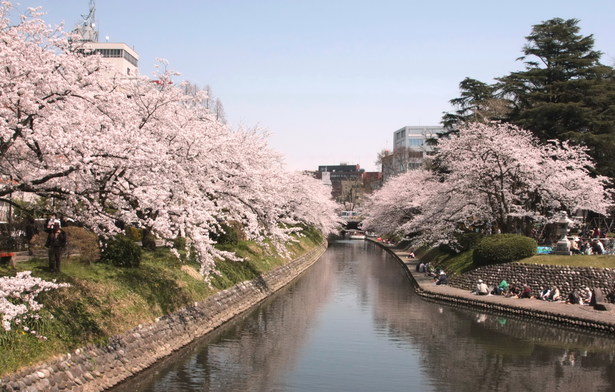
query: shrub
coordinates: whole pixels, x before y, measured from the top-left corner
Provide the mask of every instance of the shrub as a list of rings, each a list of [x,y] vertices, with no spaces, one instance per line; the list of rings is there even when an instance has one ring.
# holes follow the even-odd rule
[[[46,255],[46,249],[44,246],[46,242],[48,234],[48,233],[44,232],[40,232],[36,234],[35,234],[32,239],[30,243],[30,247],[32,251],[36,253],[45,252]]]
[[[127,226],[125,229],[125,233],[127,237],[136,242],[142,241],[142,230],[133,226]]]
[[[497,234],[491,236],[485,237],[481,240],[474,250],[473,257],[473,261],[478,265],[496,264],[516,261],[536,254],[537,242],[533,239],[525,236],[514,234]]]
[[[484,237],[483,233],[471,232],[466,232],[457,235],[457,241],[460,247],[460,251],[465,251],[476,248],[476,247]]]
[[[185,249],[188,242],[186,238],[187,237],[183,237],[179,236],[173,239],[173,248],[180,250],[184,250]]]
[[[136,268],[139,267],[142,255],[142,250],[137,244],[125,235],[117,235],[106,242],[102,255],[101,261],[107,263],[117,266],[122,267]]]
[[[453,255],[459,252],[454,248],[454,247],[447,243],[443,243],[438,245],[438,250],[443,253],[450,255]]]
[[[143,229],[142,232],[142,247],[147,250],[151,250],[152,251],[156,249],[156,238],[154,234],[149,230]]]
[[[241,224],[238,222],[233,221],[228,223],[221,223],[221,228],[225,232],[212,235],[212,239],[214,239],[218,244],[223,245],[237,245],[240,240],[246,240],[245,235],[243,232]]]
[[[98,238],[96,234],[82,227],[73,226],[69,226],[62,229],[67,233],[67,249],[68,255],[79,254],[81,262],[88,264],[99,261],[101,256]]]

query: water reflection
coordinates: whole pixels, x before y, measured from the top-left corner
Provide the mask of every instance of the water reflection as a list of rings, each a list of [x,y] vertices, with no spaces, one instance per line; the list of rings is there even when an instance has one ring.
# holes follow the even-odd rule
[[[394,281],[394,273],[383,265],[386,261],[372,264],[371,274],[379,280],[374,317],[381,322],[386,331],[399,339],[414,342],[421,352],[422,366],[439,390],[474,391],[478,390],[501,391],[505,390],[540,391],[615,390],[612,372],[614,366],[615,340],[606,337],[590,335],[562,329],[552,325],[539,324],[466,310],[424,301],[413,295],[404,298]]]
[[[615,341],[606,337],[587,335],[554,327],[427,302],[416,296],[401,267],[379,248],[365,242],[340,242],[332,245],[320,261],[298,280],[253,311],[119,387],[115,391],[419,391],[574,391],[578,390],[607,391],[615,389],[614,363]]]

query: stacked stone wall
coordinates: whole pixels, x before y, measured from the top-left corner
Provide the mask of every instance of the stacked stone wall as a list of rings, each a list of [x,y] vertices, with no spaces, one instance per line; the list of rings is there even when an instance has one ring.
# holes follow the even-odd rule
[[[241,313],[249,309],[292,281],[315,262],[325,251],[327,246],[325,242],[301,257],[251,281],[240,283],[226,290],[216,293],[200,303],[196,303],[172,314],[159,318],[153,323],[140,326],[120,336],[113,337],[106,346],[94,346],[82,348],[49,362],[6,377],[0,381],[0,391],[102,391],[123,381],[191,342],[195,339],[204,335]]]
[[[588,287],[592,289],[600,288],[605,296],[614,290],[615,280],[615,270],[606,268],[577,267],[559,266],[536,264],[508,263],[481,267],[450,279],[451,286],[465,289],[471,291],[475,289],[478,279],[482,279],[489,286],[497,285],[504,279],[510,284],[520,285],[527,284],[532,288],[532,294],[537,294],[544,287],[558,287],[564,299],[574,288],[581,289]]]
[[[539,289],[542,285],[556,284],[567,295],[572,288],[588,286],[592,288],[601,287],[605,293],[611,292],[604,287],[613,289],[613,278],[615,274],[613,269],[562,267],[563,266],[534,265],[515,263],[487,266],[463,274],[450,280],[449,285],[466,291],[457,293],[444,293],[431,290],[430,287],[437,287],[429,280],[430,284],[419,283],[415,276],[416,261],[404,261],[396,249],[375,241],[371,241],[383,248],[392,255],[397,262],[404,266],[404,270],[415,287],[416,293],[426,299],[470,309],[480,309],[507,317],[511,316],[529,320],[534,320],[567,327],[584,332],[596,332],[611,337],[615,332],[615,323],[612,317],[587,317],[591,314],[583,312],[576,314],[564,310],[567,306],[557,309],[542,310],[526,305],[533,302],[542,304],[542,301],[510,301],[506,303],[486,301],[486,297],[469,294],[475,289],[478,279],[486,280],[491,286],[503,279],[518,284],[527,283]],[[605,310],[612,310],[609,305]]]

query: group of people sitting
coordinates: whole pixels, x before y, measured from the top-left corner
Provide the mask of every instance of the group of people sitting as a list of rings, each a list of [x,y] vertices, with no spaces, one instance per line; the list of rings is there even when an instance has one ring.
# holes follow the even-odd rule
[[[596,301],[594,291],[587,286],[580,289],[574,289],[568,294],[567,298],[563,298],[558,287],[554,286],[540,288],[538,294],[534,295],[529,285],[525,284],[520,286],[515,284],[509,285],[504,279],[497,286],[489,287],[481,278],[476,283],[476,288],[472,293],[478,295],[501,295],[514,298],[533,298],[553,302],[563,302],[571,304],[590,305],[594,305]]]
[[[439,268],[433,268],[429,262],[426,263],[421,261],[416,267],[416,271],[419,272],[424,273],[428,276],[433,278],[434,283],[437,285],[444,285],[448,284],[448,277],[445,272],[445,271]]]
[[[476,288],[472,293],[479,295],[502,295],[507,297],[524,298],[532,298],[531,289],[528,285],[524,285],[520,287],[514,284],[510,285],[508,283],[506,280],[502,280],[497,286],[490,287],[480,278],[477,283]]]
[[[533,298],[553,302],[563,302],[571,304],[594,305],[596,302],[594,291],[587,286],[580,289],[573,289],[565,299],[557,286],[545,287],[541,287],[537,294],[532,293],[532,289],[528,284],[518,285],[513,283],[509,285],[504,278],[499,284],[491,286],[487,285],[482,279],[478,279],[475,290],[471,293],[478,295],[500,295],[511,298]],[[424,273],[433,279],[435,285],[443,285],[448,284],[448,277],[443,269],[432,267],[429,262],[426,263],[422,261],[416,266],[417,272]],[[607,302],[615,302],[615,290],[606,297]]]
[[[596,238],[590,240],[586,240],[579,238],[575,238],[570,241],[570,250],[572,254],[588,255],[597,254],[606,254],[607,252],[603,243],[600,239]]]

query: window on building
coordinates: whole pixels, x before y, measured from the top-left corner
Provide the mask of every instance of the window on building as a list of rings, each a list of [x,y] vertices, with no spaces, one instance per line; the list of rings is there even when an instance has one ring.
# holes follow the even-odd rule
[[[95,49],[95,53],[99,54],[103,57],[108,58],[123,58],[127,60],[131,64],[136,67],[138,66],[138,62],[136,58],[126,51],[122,49]]]
[[[133,65],[136,67],[138,66],[138,61],[136,58],[126,51],[123,51],[123,57]]]

